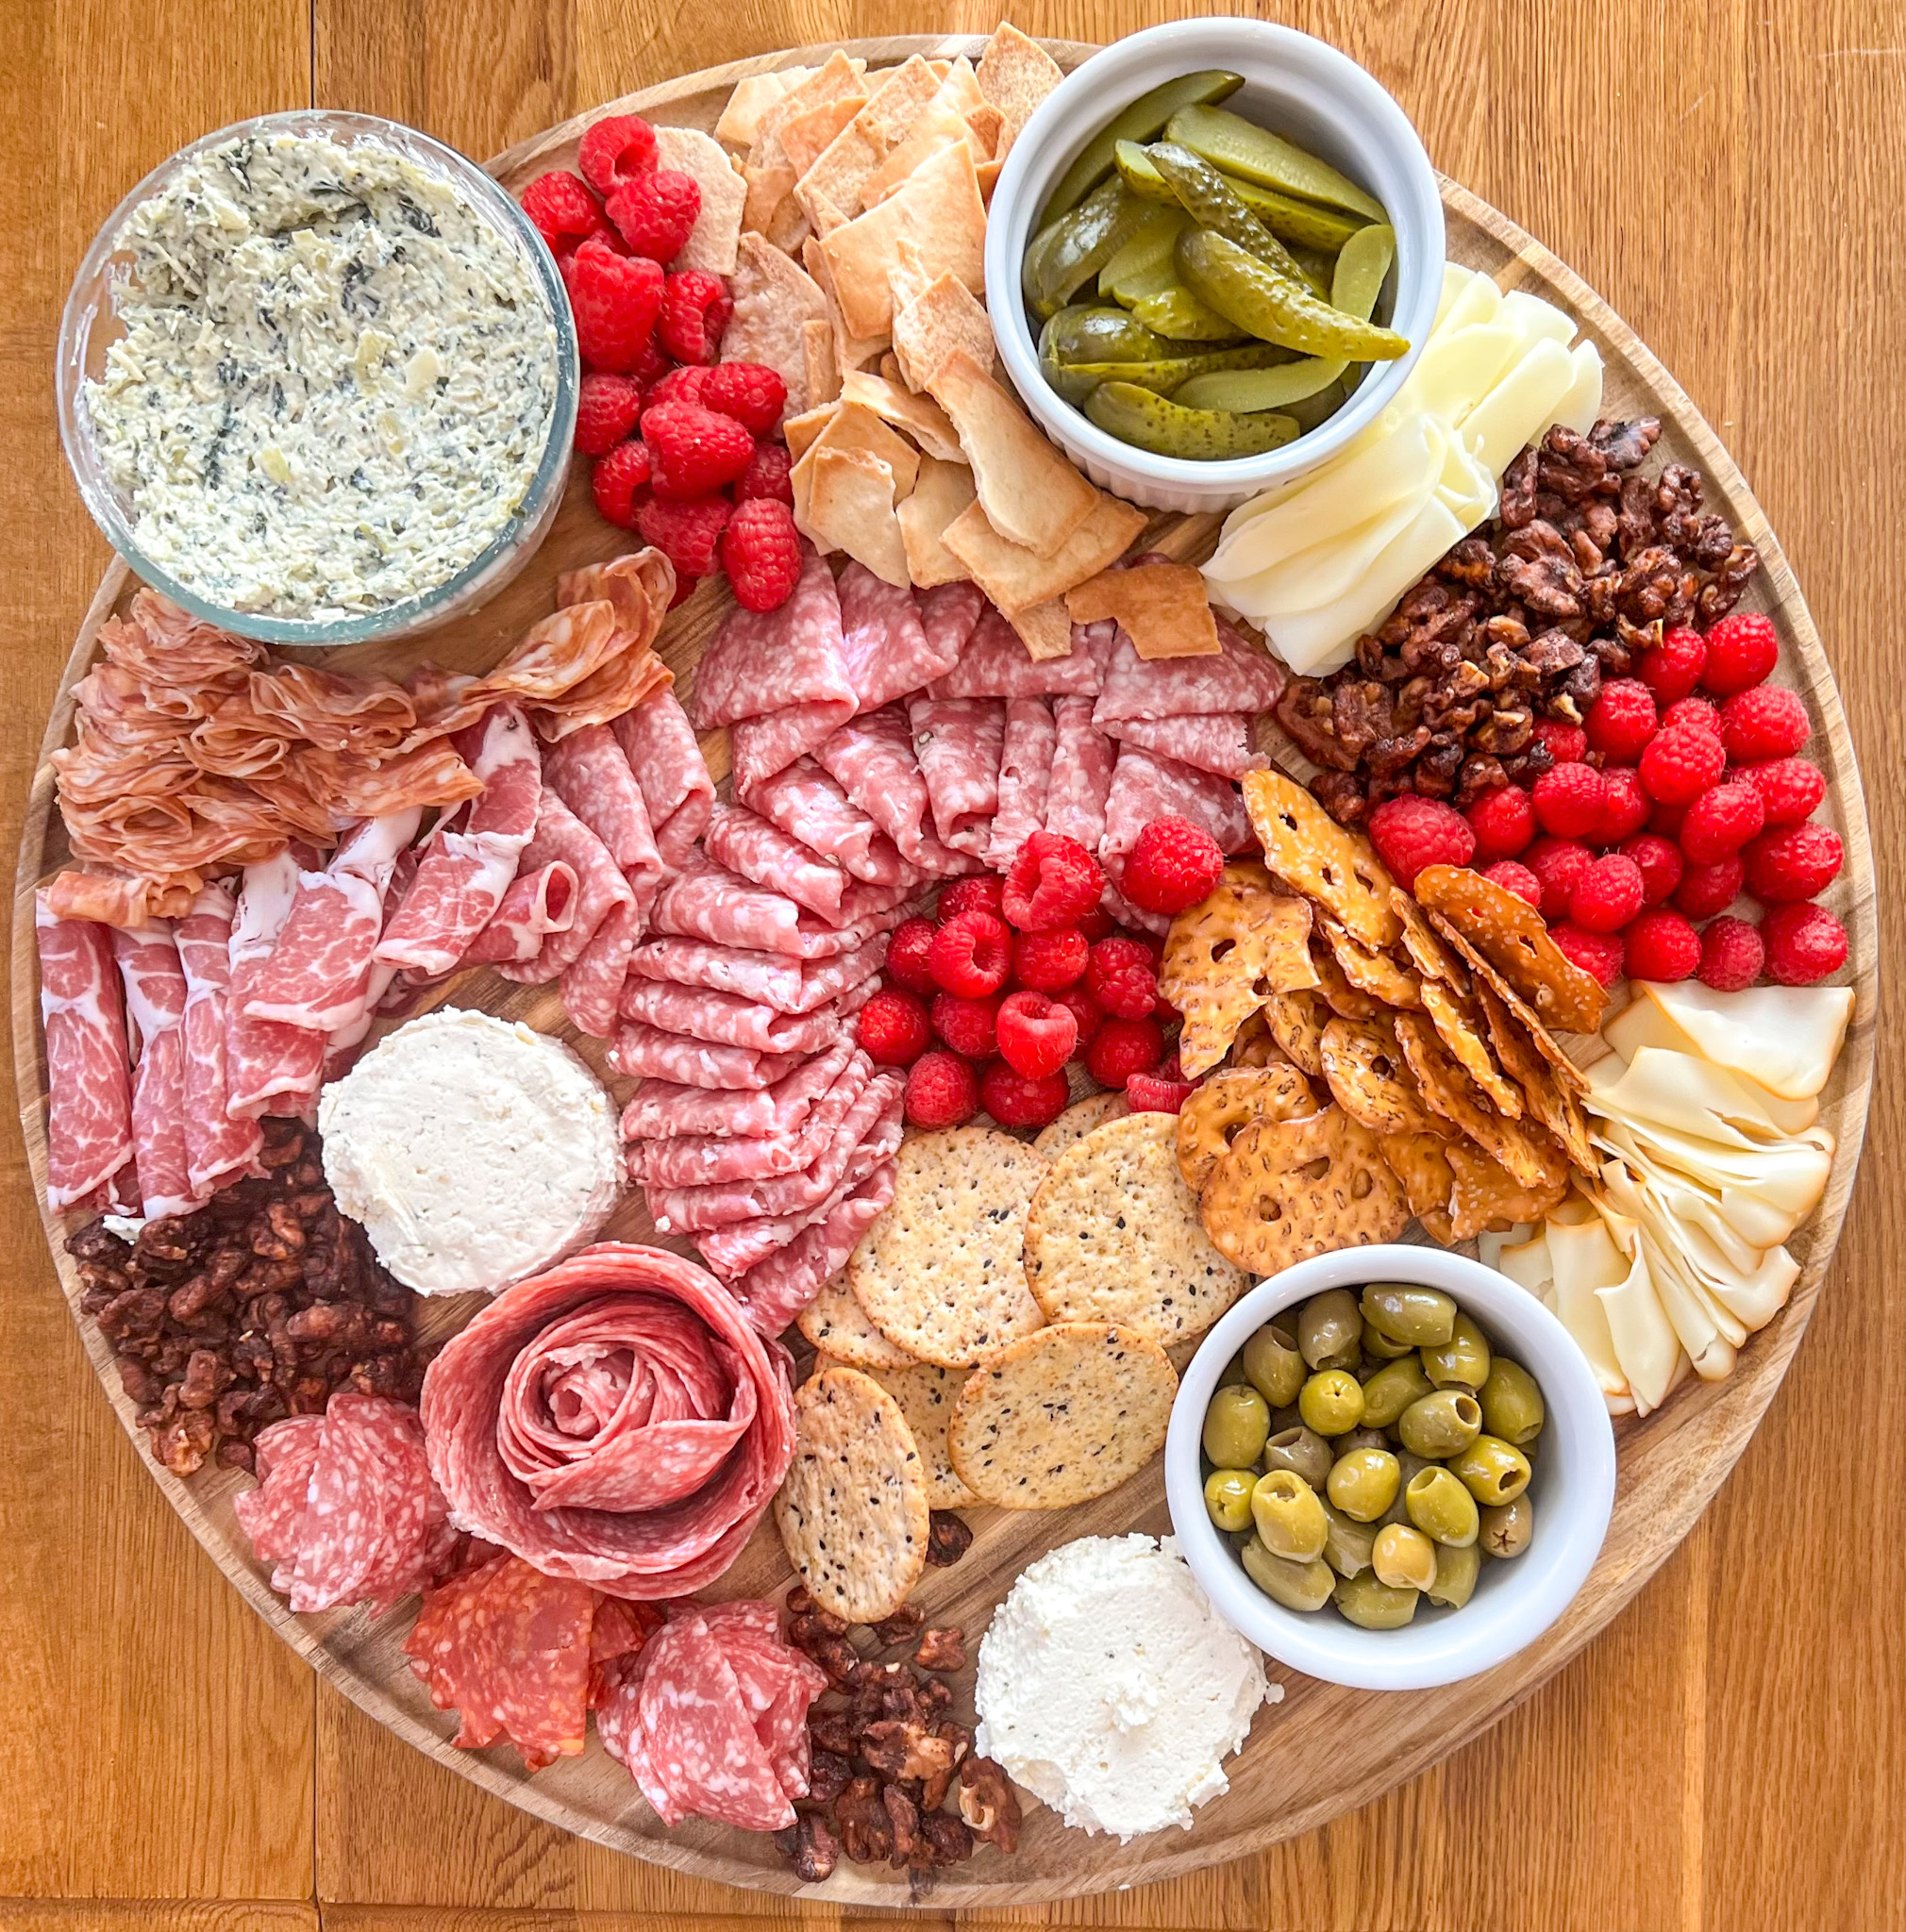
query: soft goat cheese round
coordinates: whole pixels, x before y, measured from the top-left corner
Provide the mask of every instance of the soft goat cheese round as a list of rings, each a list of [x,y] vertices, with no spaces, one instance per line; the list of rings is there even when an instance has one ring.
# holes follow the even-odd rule
[[[342,1212],[363,1224],[380,1260],[397,1279],[423,1294],[498,1290],[546,1266],[590,1239],[604,1224],[619,1193],[621,1169],[615,1111],[598,1080],[567,1047],[523,1025],[468,1009],[444,1009],[412,1020],[384,1040],[320,1096],[319,1118],[325,1169]]]
[[[996,1611],[979,1648],[976,1690],[978,1751],[998,1759],[1012,1779],[1060,1812],[1067,1824],[1129,1839],[1175,1824],[1189,1829],[1194,1807],[1229,1789],[1221,1760],[1242,1745],[1260,1703],[1281,1700],[1281,1687],[1268,1689],[1258,1651],[1215,1614],[1172,1541],[1137,1535],[1076,1540],[1028,1565]]]

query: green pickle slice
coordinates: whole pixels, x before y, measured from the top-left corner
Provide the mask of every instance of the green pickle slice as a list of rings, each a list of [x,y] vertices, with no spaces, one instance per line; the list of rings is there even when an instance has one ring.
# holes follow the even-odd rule
[[[1274,413],[1243,414],[1187,408],[1127,380],[1103,381],[1084,399],[1083,411],[1097,426],[1129,444],[1165,456],[1198,460],[1221,460],[1254,455],[1281,446],[1297,435],[1297,425],[1289,416]]]
[[[1145,325],[1177,341],[1237,342],[1250,332],[1239,327],[1182,285],[1175,282],[1161,291],[1141,295],[1130,304],[1130,312]]]
[[[1382,205],[1347,177],[1288,141],[1224,108],[1194,104],[1174,114],[1164,127],[1166,139],[1192,150],[1224,171],[1284,194],[1358,213],[1376,223],[1388,220]]]
[[[1144,142],[1156,138],[1175,113],[1188,107],[1214,104],[1229,97],[1243,85],[1243,76],[1224,70],[1203,70],[1167,81],[1133,101],[1093,137],[1060,179],[1045,206],[1044,219],[1048,222],[1066,212],[1096,186],[1114,165],[1114,151],[1120,141]]]
[[[1042,229],[1029,245],[1022,269],[1022,287],[1028,307],[1042,321],[1061,308],[1130,237],[1147,206],[1127,192],[1121,181],[1110,180],[1075,209]]]
[[[1304,279],[1304,272],[1282,242],[1251,211],[1214,167],[1189,150],[1169,142],[1153,144],[1145,151],[1157,171],[1171,188],[1188,215],[1201,227],[1225,237],[1291,279]]]
[[[1347,365],[1342,361],[1310,358],[1271,368],[1213,372],[1188,377],[1181,387],[1168,392],[1174,401],[1186,408],[1239,412],[1281,409],[1309,398],[1337,382]]]
[[[1201,302],[1247,333],[1313,356],[1352,360],[1388,360],[1406,354],[1411,344],[1400,334],[1339,311],[1221,235],[1195,228],[1180,238],[1177,249],[1178,267],[1187,288]]]
[[[1112,293],[1117,285],[1133,276],[1162,269],[1172,272],[1173,253],[1178,237],[1189,226],[1189,219],[1180,208],[1147,203],[1129,238],[1111,258],[1099,272],[1098,290],[1101,296]]]
[[[1264,225],[1295,248],[1303,247],[1330,258],[1371,219],[1363,215],[1342,212],[1279,193],[1222,169],[1218,170],[1235,193]]]
[[[1112,361],[1151,362],[1173,353],[1169,341],[1147,329],[1119,307],[1075,305],[1062,308],[1045,322],[1040,339],[1041,358],[1065,363]]]
[[[1156,167],[1146,147],[1137,141],[1122,141],[1116,145],[1115,158],[1118,174],[1129,192],[1142,199],[1161,204],[1177,205],[1177,197],[1169,184]]]

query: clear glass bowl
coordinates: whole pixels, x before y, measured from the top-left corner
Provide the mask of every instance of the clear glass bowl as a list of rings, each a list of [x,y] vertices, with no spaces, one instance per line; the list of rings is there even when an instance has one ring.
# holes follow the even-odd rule
[[[209,134],[161,163],[128,193],[99,231],[80,265],[64,308],[57,350],[56,391],[62,444],[82,497],[102,531],[137,575],[198,618],[237,633],[280,645],[317,648],[411,637],[450,621],[484,603],[513,577],[533,555],[556,517],[567,481],[579,381],[577,343],[566,294],[550,251],[514,200],[480,168],[456,151],[408,126],[370,115],[318,109],[299,109],[254,118]],[[114,291],[129,270],[119,242],[134,208],[164,190],[200,153],[238,138],[278,133],[328,137],[343,145],[373,139],[450,183],[499,231],[514,241],[548,307],[558,343],[557,391],[546,445],[521,507],[483,551],[440,586],[376,610],[343,617],[302,619],[230,609],[210,601],[142,554],[133,507],[109,475],[96,447],[84,386],[103,372],[108,347],[125,333],[114,309]]]

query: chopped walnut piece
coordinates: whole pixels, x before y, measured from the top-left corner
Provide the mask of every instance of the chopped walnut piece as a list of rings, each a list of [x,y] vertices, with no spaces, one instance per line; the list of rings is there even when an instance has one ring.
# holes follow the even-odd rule
[[[958,1626],[928,1629],[923,1632],[914,1653],[914,1661],[923,1669],[933,1672],[955,1672],[964,1668],[966,1661],[962,1632]]]
[[[949,1510],[932,1510],[929,1516],[929,1532],[927,1562],[929,1567],[949,1567],[960,1561],[971,1546],[974,1533],[962,1518]]]
[[[1010,1854],[1016,1849],[1021,1823],[1021,1808],[1004,1769],[990,1757],[969,1757],[960,1767],[959,1814],[976,1837],[995,1844],[1000,1851]]]

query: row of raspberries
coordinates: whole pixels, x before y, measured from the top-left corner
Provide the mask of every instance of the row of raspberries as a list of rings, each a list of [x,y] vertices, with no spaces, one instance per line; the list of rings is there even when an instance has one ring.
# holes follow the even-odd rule
[[[1800,694],[1766,682],[1778,660],[1778,636],[1764,615],[1735,612],[1703,633],[1676,628],[1644,655],[1635,676],[1607,681],[1580,725],[1546,719],[1536,725],[1555,762],[1530,788],[1504,787],[1462,812],[1416,795],[1391,799],[1371,814],[1367,827],[1380,857],[1406,886],[1427,863],[1474,864],[1543,912],[1561,949],[1606,986],[1619,976],[1671,982],[1696,976],[1717,991],[1738,991],[1764,977],[1784,985],[1814,985],[1844,965],[1848,944],[1842,922],[1814,901],[1840,874],[1845,857],[1839,834],[1811,817],[1826,795],[1825,774],[1799,754],[1812,732]],[[1744,891],[1764,908],[1758,924],[1725,913]]]

